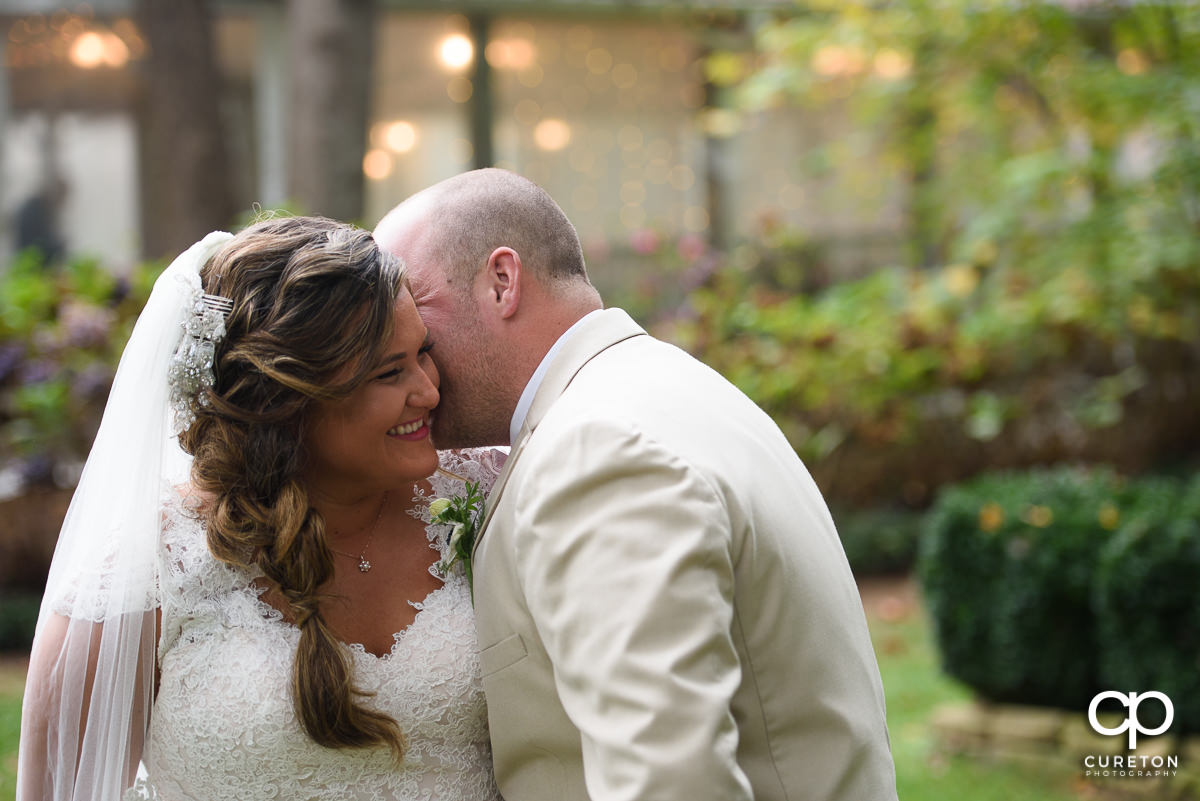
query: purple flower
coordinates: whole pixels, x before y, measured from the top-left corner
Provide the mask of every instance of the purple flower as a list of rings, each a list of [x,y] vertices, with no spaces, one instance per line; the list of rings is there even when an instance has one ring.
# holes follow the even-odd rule
[[[112,372],[108,367],[102,364],[91,364],[81,370],[72,377],[72,395],[83,400],[100,399],[106,396],[112,382]]]
[[[22,484],[25,486],[53,484],[54,461],[48,454],[40,453],[32,456],[20,463],[19,468]]]
[[[18,372],[25,358],[25,347],[18,343],[7,343],[0,347],[0,383],[4,382]]]
[[[20,382],[25,385],[43,383],[57,375],[58,369],[54,363],[43,359],[35,359],[25,363],[20,373]]]
[[[132,290],[132,286],[127,276],[117,276],[108,302],[113,306],[117,306],[127,298]]]
[[[112,310],[75,302],[65,302],[60,309],[59,319],[64,343],[67,347],[78,348],[100,347],[106,343],[115,322],[115,315]]]

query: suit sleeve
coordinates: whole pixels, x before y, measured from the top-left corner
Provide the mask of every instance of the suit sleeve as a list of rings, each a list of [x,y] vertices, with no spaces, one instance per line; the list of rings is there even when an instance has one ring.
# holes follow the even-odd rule
[[[527,602],[555,670],[555,682],[563,707],[580,732],[587,788],[594,801],[672,799],[737,801],[752,798],[750,786],[736,759],[738,735],[730,704],[742,675],[731,634],[733,577],[730,519],[718,493],[696,470],[640,433],[611,424],[577,425],[555,444],[527,457],[537,460],[534,483],[520,488],[517,505],[517,562]]]

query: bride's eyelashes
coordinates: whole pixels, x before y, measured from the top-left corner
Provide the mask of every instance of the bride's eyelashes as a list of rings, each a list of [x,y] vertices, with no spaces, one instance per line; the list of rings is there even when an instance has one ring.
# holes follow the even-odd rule
[[[385,381],[396,378],[403,373],[403,368],[397,367],[386,371],[375,376],[373,380],[380,381]],[[434,342],[426,342],[418,351],[418,357],[429,355],[434,346]]]

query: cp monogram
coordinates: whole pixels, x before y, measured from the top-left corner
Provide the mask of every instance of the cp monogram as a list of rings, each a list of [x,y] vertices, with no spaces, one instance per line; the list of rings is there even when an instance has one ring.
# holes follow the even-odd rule
[[[1166,731],[1173,721],[1174,711],[1172,702],[1165,694],[1155,691],[1143,693],[1130,692],[1126,694],[1115,691],[1105,691],[1096,695],[1091,701],[1088,711],[1089,723],[1096,732],[1105,735],[1118,735],[1128,730],[1128,745],[1130,750],[1135,749],[1138,732],[1150,736],[1161,734]],[[1106,698],[1113,698],[1129,709],[1129,713],[1123,723],[1115,728],[1108,728],[1101,725],[1097,718],[1097,707]],[[1138,718],[1138,705],[1147,698],[1158,699],[1164,706],[1166,713],[1165,721],[1157,728],[1147,729],[1142,727]]]

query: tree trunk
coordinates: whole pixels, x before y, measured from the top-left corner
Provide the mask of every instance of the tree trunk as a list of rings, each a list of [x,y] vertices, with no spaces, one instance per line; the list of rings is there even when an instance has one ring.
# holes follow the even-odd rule
[[[227,153],[220,116],[220,80],[214,55],[211,7],[208,0],[136,0],[136,15],[150,49],[143,68],[139,115],[142,252],[147,259],[174,256],[211,230],[230,227],[236,213],[229,180]]]
[[[344,221],[360,221],[363,214],[364,180],[362,170],[369,106],[373,44],[375,32],[373,0],[289,0],[288,5],[291,140],[289,144],[289,195],[302,212],[327,216]]]
[[[491,16],[477,12],[469,17],[470,32],[476,55],[473,61],[471,78],[473,90],[470,100],[470,128],[473,147],[473,165],[476,169],[494,166],[494,151],[493,90],[490,65],[484,55],[490,36]]]
[[[907,191],[906,212],[911,265],[927,269],[940,263],[942,257],[940,241],[944,233],[938,207],[939,199],[936,181],[937,123],[937,110],[932,95],[936,78],[928,60],[935,56],[929,43],[922,43],[915,52],[913,87],[905,103],[900,134],[907,168]]]

